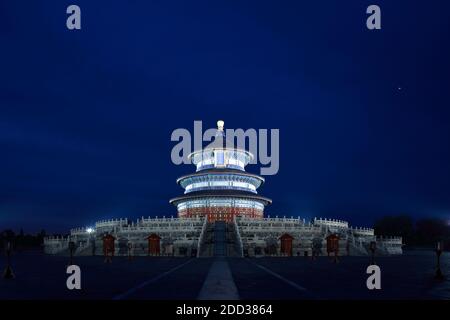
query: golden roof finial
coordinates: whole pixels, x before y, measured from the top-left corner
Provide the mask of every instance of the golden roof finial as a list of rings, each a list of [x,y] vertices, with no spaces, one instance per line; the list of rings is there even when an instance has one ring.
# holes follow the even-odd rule
[[[219,131],[223,131],[224,127],[224,122],[223,120],[219,120],[218,122],[217,120],[217,126]]]

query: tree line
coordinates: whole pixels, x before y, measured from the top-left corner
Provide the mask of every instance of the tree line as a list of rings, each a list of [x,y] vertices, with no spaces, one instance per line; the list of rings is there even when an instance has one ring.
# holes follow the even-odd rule
[[[424,218],[416,220],[407,215],[396,215],[394,216],[385,216],[376,221],[374,227],[376,235],[391,236],[399,236],[403,237],[403,243],[408,247],[416,247],[420,246],[435,247],[438,241],[443,241],[447,251],[450,247],[450,222],[439,218]]]
[[[42,230],[36,234],[25,234],[22,228],[18,233],[17,233],[10,229],[6,229],[0,233],[0,248],[5,248],[8,242],[10,242],[12,246],[15,250],[20,250],[27,249],[38,248],[42,247],[44,239],[47,235],[46,231]]]

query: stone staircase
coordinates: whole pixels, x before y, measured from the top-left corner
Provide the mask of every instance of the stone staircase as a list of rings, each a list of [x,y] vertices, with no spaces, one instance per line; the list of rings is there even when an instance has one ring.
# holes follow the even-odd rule
[[[208,223],[205,229],[200,246],[199,257],[210,257],[214,256],[219,257],[230,256],[234,257],[238,256],[242,256],[239,249],[236,229],[232,223],[228,223],[224,221],[217,221],[212,223]]]
[[[362,246],[358,245],[360,244],[355,244],[351,242],[350,243],[349,248],[351,257],[352,256],[367,256],[368,254],[368,247]]]
[[[214,250],[214,223],[207,223],[207,224],[204,231],[199,248],[200,248],[199,252],[198,257],[209,257],[213,256]]]

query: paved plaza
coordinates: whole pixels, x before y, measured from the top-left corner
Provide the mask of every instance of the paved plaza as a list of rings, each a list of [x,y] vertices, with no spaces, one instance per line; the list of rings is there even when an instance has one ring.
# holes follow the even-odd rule
[[[184,258],[162,257],[135,257],[131,262],[125,257],[114,257],[112,264],[105,264],[102,257],[74,257],[74,263],[80,266],[82,289],[69,291],[66,287],[68,257],[43,255],[39,253],[29,253],[15,254],[12,258],[12,265],[16,278],[12,280],[0,279],[0,299],[141,299],[162,300],[170,299],[183,300],[206,299],[268,299],[272,300],[321,299],[450,299],[450,253],[445,253],[442,257],[442,269],[448,280],[437,281],[433,278],[436,260],[434,252],[416,251],[406,253],[402,256],[376,257],[376,262],[381,268],[381,290],[368,290],[366,286],[367,275],[366,269],[370,262],[370,257],[342,257],[337,265],[325,256],[314,261],[304,257],[278,258],[280,257],[247,259],[241,258]],[[2,271],[6,263],[3,254],[0,258],[0,264]]]

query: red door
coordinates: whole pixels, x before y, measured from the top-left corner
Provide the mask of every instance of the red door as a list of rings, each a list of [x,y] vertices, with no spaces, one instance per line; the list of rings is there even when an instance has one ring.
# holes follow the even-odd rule
[[[285,234],[280,237],[281,243],[281,250],[280,250],[282,255],[291,256],[292,256],[292,247],[293,238],[292,236],[288,234]]]
[[[339,250],[339,236],[335,234],[331,234],[326,238],[327,242],[327,251],[328,255],[334,252],[336,256],[337,255]]]
[[[161,238],[156,234],[152,234],[147,238],[148,240],[148,253],[151,255],[160,255],[160,240]]]
[[[109,234],[103,237],[103,251],[105,256],[111,255],[112,256],[114,255],[115,247],[115,237],[113,237],[113,236]]]

